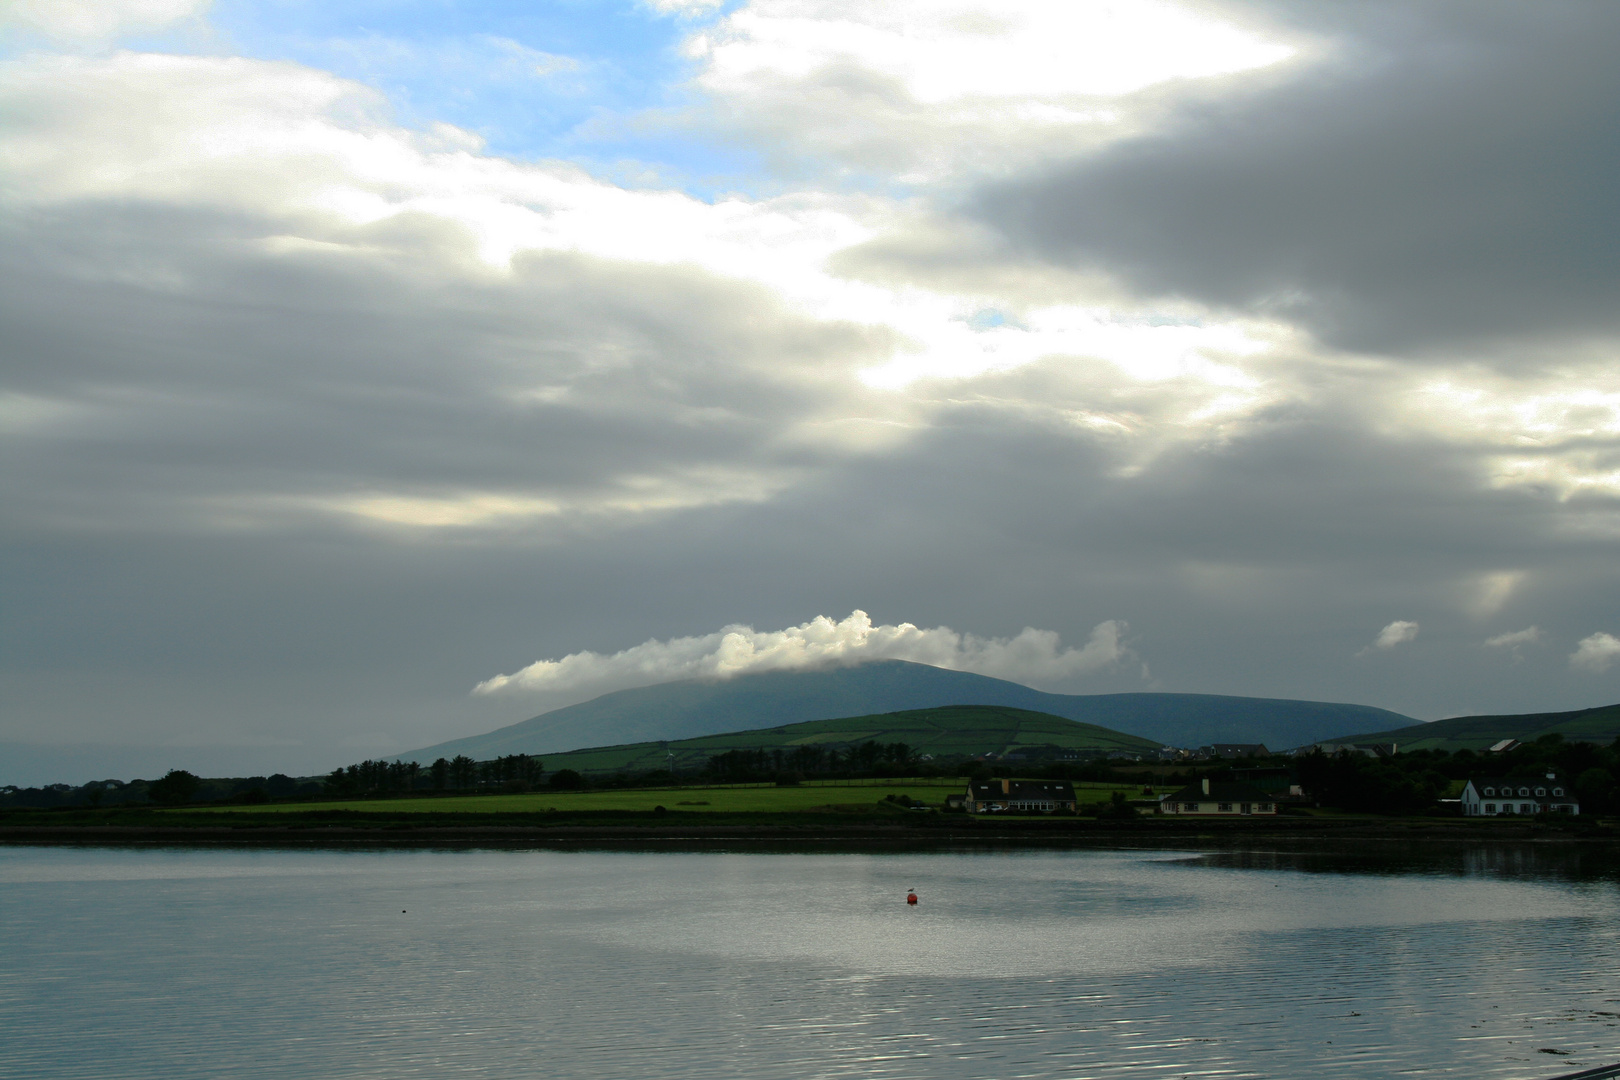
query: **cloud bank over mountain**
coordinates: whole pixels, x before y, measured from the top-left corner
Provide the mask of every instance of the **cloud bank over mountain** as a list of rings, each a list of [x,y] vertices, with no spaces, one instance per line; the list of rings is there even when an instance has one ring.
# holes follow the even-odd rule
[[[839,622],[823,616],[781,631],[760,632],[746,626],[729,626],[713,634],[646,643],[608,656],[590,652],[571,653],[559,660],[540,660],[510,675],[499,675],[478,684],[474,693],[487,694],[516,691],[593,694],[684,679],[724,679],[760,671],[807,670],[852,666],[878,659],[904,660],[1002,678],[1036,687],[1073,678],[1113,665],[1131,654],[1121,640],[1126,628],[1112,619],[1095,626],[1084,647],[1063,649],[1058,633],[1027,627],[1012,638],[981,638],[944,627],[921,629],[910,623],[875,626],[866,612],[858,610]]]

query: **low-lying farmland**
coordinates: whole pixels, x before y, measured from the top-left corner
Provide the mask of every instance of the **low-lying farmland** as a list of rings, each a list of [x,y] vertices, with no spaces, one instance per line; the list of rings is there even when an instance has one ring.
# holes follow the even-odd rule
[[[544,791],[510,794],[383,798],[171,810],[167,813],[313,813],[339,810],[391,814],[413,813],[464,814],[651,812],[661,805],[671,812],[718,813],[801,813],[825,808],[841,810],[867,807],[901,811],[887,796],[904,795],[938,809],[948,794],[965,792],[965,782],[932,778],[812,782],[786,787],[762,785],[569,791]],[[1081,802],[1107,800],[1114,790],[1133,796],[1142,790],[1136,785],[1076,783],[1076,792]]]

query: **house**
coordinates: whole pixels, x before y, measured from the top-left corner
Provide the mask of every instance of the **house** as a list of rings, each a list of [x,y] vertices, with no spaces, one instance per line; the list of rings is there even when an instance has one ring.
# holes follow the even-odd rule
[[[1166,797],[1159,803],[1159,813],[1166,814],[1212,816],[1272,815],[1277,813],[1276,797],[1249,783],[1234,781],[1213,780],[1206,778]]]
[[[1207,758],[1217,758],[1262,757],[1269,756],[1270,752],[1263,744],[1244,744],[1216,743],[1216,744],[1200,747],[1197,752],[1199,756]]]
[[[1348,755],[1358,755],[1373,758],[1393,757],[1398,751],[1398,743],[1342,743],[1320,742],[1300,747],[1290,752],[1291,756],[1300,757],[1319,752],[1327,756]]]
[[[1572,787],[1554,772],[1548,770],[1545,774],[1503,778],[1471,778],[1465,786],[1460,801],[1464,816],[1526,815],[1540,813],[1579,814],[1579,804]]]
[[[1037,780],[993,779],[986,782],[970,782],[963,802],[969,813],[1020,811],[1053,813],[1057,812],[1076,813],[1077,802],[1072,783],[1067,781]]]

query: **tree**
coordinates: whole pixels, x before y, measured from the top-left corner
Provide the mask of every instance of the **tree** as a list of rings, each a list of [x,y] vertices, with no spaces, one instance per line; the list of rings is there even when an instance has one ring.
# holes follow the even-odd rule
[[[549,781],[551,787],[561,790],[574,790],[582,787],[584,782],[580,773],[571,769],[561,769],[552,774]]]
[[[164,777],[150,784],[148,790],[148,796],[151,801],[163,804],[175,805],[185,803],[196,791],[200,782],[198,777],[185,770],[170,770]]]
[[[1582,772],[1577,778],[1575,786],[1582,813],[1591,814],[1599,814],[1609,812],[1614,806],[1617,787],[1614,777],[1608,770],[1595,767]]]

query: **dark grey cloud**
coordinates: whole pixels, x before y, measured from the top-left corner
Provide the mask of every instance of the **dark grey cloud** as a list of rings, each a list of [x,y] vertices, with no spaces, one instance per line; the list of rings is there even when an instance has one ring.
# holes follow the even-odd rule
[[[454,229],[407,221],[345,237],[349,250],[267,255],[261,247],[275,222],[137,206],[82,207],[11,225],[0,258],[0,322],[16,424],[7,473],[13,518],[161,528],[180,520],[293,521],[314,502],[367,496],[449,498],[468,491],[582,502],[664,498],[660,484],[722,499],[748,480],[702,479],[707,472],[789,469],[815,461],[813,440],[782,446],[782,434],[849,399],[851,365],[879,340],[870,331],[791,316],[768,291],[679,268],[625,264],[578,255],[519,256],[511,272],[464,272],[472,254]]]
[[[1029,253],[1054,262],[1102,269],[1147,294],[1180,296],[1299,321],[1336,347],[1396,353],[1477,349],[1491,355],[1516,339],[1576,340],[1620,330],[1620,226],[1615,177],[1620,174],[1620,6],[1591,1],[1533,3],[1406,1],[1396,3],[1247,5],[1238,10],[1263,14],[1321,42],[1322,55],[1284,79],[1271,72],[1244,77],[1249,89],[1186,100],[1151,132],[1060,167],[982,191],[974,210]]]

